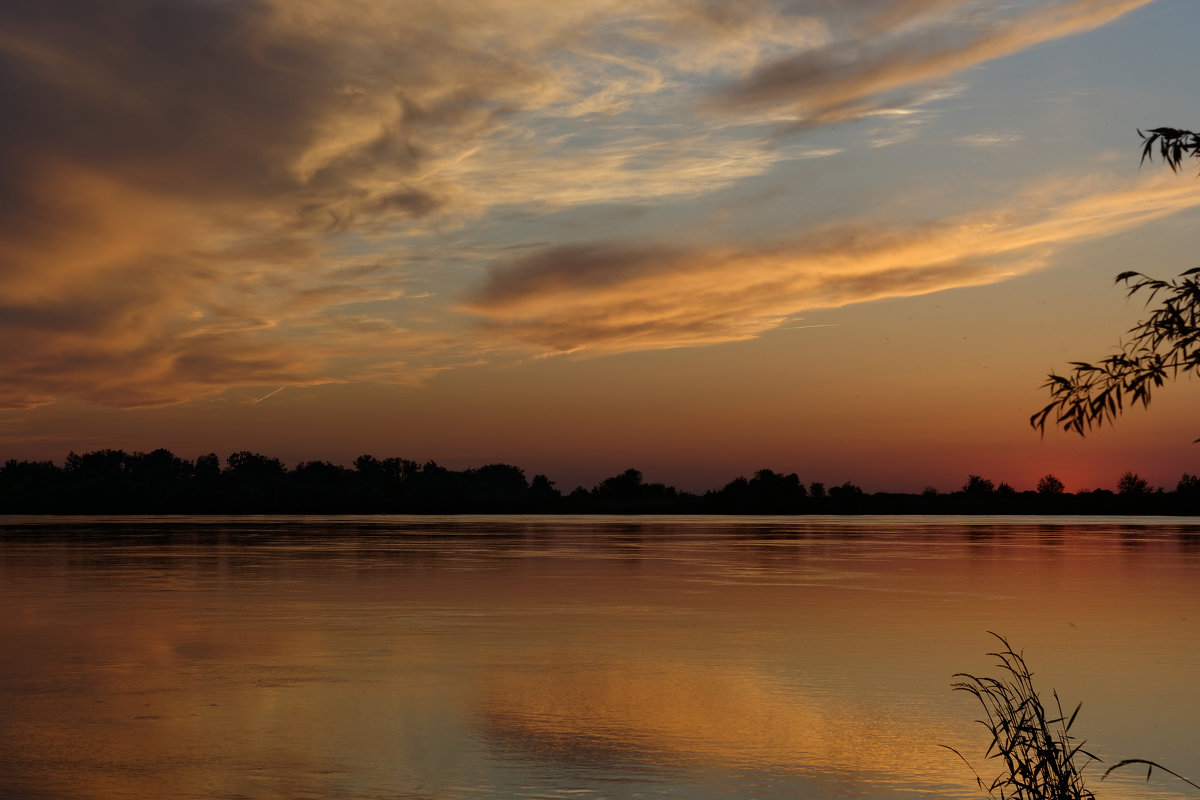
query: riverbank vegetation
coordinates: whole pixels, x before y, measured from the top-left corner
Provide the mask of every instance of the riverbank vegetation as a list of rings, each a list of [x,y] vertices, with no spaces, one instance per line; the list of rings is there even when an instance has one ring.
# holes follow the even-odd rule
[[[223,462],[213,453],[188,461],[164,449],[138,453],[107,449],[81,454],[70,453],[61,466],[50,462],[8,460],[0,469],[0,513],[185,513],[189,514],[306,513],[566,513],[765,514],[1086,514],[1200,515],[1200,477],[1185,473],[1173,489],[1154,488],[1136,474],[1127,473],[1118,480],[1115,491],[1106,489],[1069,493],[1054,475],[1045,475],[1032,490],[1021,491],[977,475],[968,475],[961,489],[949,493],[930,488],[919,494],[867,492],[850,482],[828,487],[765,468],[699,495],[645,480],[641,472],[632,468],[592,486],[562,492],[545,474],[527,478],[523,469],[502,463],[459,470],[398,458],[358,457],[351,468],[323,461],[302,462],[289,469],[280,459],[246,451],[233,453]]]

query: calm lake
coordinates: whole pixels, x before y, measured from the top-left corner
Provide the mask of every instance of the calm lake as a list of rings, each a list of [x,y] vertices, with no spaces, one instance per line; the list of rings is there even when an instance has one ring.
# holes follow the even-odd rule
[[[957,746],[988,779],[995,773],[974,699],[950,688],[953,672],[993,674],[989,630],[1004,634],[1026,657],[1047,700],[1055,688],[1068,711],[1084,702],[1074,730],[1104,760],[1151,758],[1195,779],[1200,775],[1200,524],[1174,519],[364,517],[334,518],[0,518],[0,798],[391,798],[981,798],[968,767],[939,745]],[[1100,782],[1103,766],[1091,765],[1089,786],[1101,798],[1200,796],[1174,779],[1131,772]]]

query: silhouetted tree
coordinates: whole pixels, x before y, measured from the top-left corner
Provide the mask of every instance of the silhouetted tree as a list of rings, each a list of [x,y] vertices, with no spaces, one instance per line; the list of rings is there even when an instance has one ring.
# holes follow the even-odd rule
[[[191,476],[186,510],[192,513],[211,512],[220,509],[221,470],[219,457],[213,452],[197,457],[191,468]]]
[[[20,462],[8,459],[0,470],[0,513],[39,513],[61,505],[63,494],[63,471],[49,461],[39,462]]]
[[[1189,496],[1200,496],[1200,476],[1193,475],[1185,472],[1181,477],[1175,489],[1176,493]]]
[[[193,476],[197,479],[203,481],[210,481],[214,482],[218,480],[220,475],[220,461],[218,457],[215,453],[211,453],[197,457],[193,467]]]
[[[862,489],[848,480],[842,484],[829,489],[828,493],[830,497],[839,498],[862,497],[864,493]]]
[[[1127,405],[1149,406],[1152,391],[1180,374],[1195,373],[1200,366],[1200,283],[1197,278],[1200,268],[1191,268],[1172,281],[1154,279],[1135,271],[1126,271],[1117,276],[1116,282],[1127,284],[1129,296],[1142,292],[1147,295],[1147,304],[1162,298],[1148,318],[1128,331],[1128,339],[1115,354],[1096,362],[1072,362],[1073,370],[1066,376],[1051,372],[1042,388],[1049,390],[1051,402],[1030,417],[1031,425],[1043,433],[1050,418],[1065,430],[1083,435],[1091,429],[1114,421]],[[1175,172],[1179,172],[1184,158],[1200,156],[1200,135],[1188,130],[1163,127],[1138,132],[1143,140],[1142,161],[1153,160],[1156,144],[1162,160]]]
[[[79,455],[73,452],[68,454],[64,467],[65,476],[71,487],[71,496],[64,499],[68,509],[96,513],[120,513],[129,511],[132,495],[132,475],[128,463],[129,456],[122,450],[104,449]]]
[[[732,498],[734,497],[739,498],[743,497],[747,494],[749,487],[749,480],[743,476],[739,476],[726,484],[720,492]]]
[[[419,466],[416,462],[398,458],[388,458],[381,461],[368,453],[358,457],[354,463],[356,478],[356,496],[361,510],[375,513],[391,511],[398,511],[403,508],[402,493],[405,480],[420,470]]]
[[[994,483],[990,480],[974,474],[970,474],[965,484],[962,491],[969,495],[991,495],[995,490]]]
[[[502,464],[494,464],[466,471],[464,506],[482,511],[501,512],[521,511],[527,507],[529,499],[529,486],[521,469],[514,466]]]
[[[1176,514],[1193,514],[1200,510],[1200,476],[1193,475],[1185,472],[1180,478],[1176,486],[1173,496],[1174,506],[1171,511]]]
[[[837,513],[853,513],[861,510],[865,502],[865,494],[861,488],[849,481],[838,486],[832,487],[828,490],[828,497],[832,506],[831,510]]]
[[[1123,495],[1142,495],[1150,492],[1149,482],[1142,478],[1135,473],[1130,471],[1123,474],[1118,482],[1118,494]]]
[[[180,506],[190,492],[193,467],[191,463],[177,457],[166,449],[160,448],[148,453],[136,452],[127,458],[127,468],[130,474],[132,501],[129,505],[130,511],[165,513]]]
[[[744,477],[738,477],[716,492],[709,492],[705,497],[705,506],[719,513],[751,514],[760,513],[796,513],[804,509],[808,493],[795,472],[785,475],[769,469],[759,469],[749,481]]]
[[[1057,495],[1064,493],[1065,487],[1062,481],[1052,474],[1047,474],[1038,480],[1036,487],[1037,493],[1044,495]]]
[[[1161,491],[1156,497],[1149,482],[1132,472],[1126,472],[1120,478],[1117,485],[1116,510],[1125,513],[1134,513],[1139,514],[1150,513],[1156,510],[1162,510]]]
[[[286,476],[289,487],[287,506],[289,510],[302,513],[349,513],[354,507],[354,472],[326,461],[302,462]]]
[[[641,472],[635,469],[629,469],[621,474],[605,479],[592,490],[590,502],[592,510],[611,512],[634,513],[666,512],[679,507],[678,494],[674,487],[670,487],[660,483],[645,483]]]
[[[460,475],[430,460],[406,477],[403,484],[403,501],[405,510],[423,513],[432,512],[450,512],[459,507],[457,502],[466,492]]]
[[[643,482],[643,474],[638,470],[630,468],[619,475],[604,479],[595,489],[593,493],[597,495],[611,497],[615,499],[631,499],[636,497]]]
[[[561,498],[561,492],[554,487],[554,482],[543,474],[536,474],[530,483],[529,494],[534,510],[552,510],[554,506]]]
[[[286,510],[285,494],[286,472],[284,465],[280,460],[248,451],[239,451],[227,456],[228,469],[222,473],[222,500],[227,510],[239,513],[252,513],[275,512]]]
[[[586,512],[590,510],[592,497],[590,492],[582,486],[577,486],[565,499],[565,509],[570,512],[575,513]]]

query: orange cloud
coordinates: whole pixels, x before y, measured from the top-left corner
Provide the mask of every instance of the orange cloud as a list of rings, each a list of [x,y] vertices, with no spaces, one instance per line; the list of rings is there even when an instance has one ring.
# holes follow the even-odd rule
[[[765,247],[713,247],[602,243],[547,248],[493,265],[485,282],[463,304],[480,317],[489,331],[554,352],[585,350],[611,352],[696,345],[751,338],[804,311],[890,297],[901,297],[999,281],[1043,266],[1052,248],[1115,233],[1200,204],[1200,185],[1163,179],[1135,188],[1103,191],[1073,199],[1040,198],[1044,205],[1025,211],[997,211],[898,231],[865,225],[837,226]]]
[[[524,113],[567,119],[607,109],[589,62],[641,77],[623,84],[627,94],[650,95],[664,84],[650,64],[581,46],[590,22],[634,7],[597,2],[547,9],[543,3],[441,4],[417,10],[405,3],[162,4],[130,0],[118,14],[81,1],[55,10],[20,0],[0,12],[0,101],[13,123],[0,128],[0,322],[8,345],[0,356],[0,407],[29,407],[67,396],[119,406],[175,402],[235,385],[300,384],[349,379],[406,380],[476,356],[447,334],[432,301],[406,293],[405,249],[396,238],[420,236],[429,218],[482,214],[495,204],[531,201],[544,207],[701,191],[762,170],[765,164],[727,147],[728,174],[719,176],[705,147],[681,148],[687,166],[667,148],[646,148],[654,173],[632,164],[631,150],[607,146],[557,164],[543,164]],[[682,27],[700,8],[690,6],[667,18],[639,17],[642,30]],[[591,172],[595,182],[549,193],[539,190]],[[611,177],[627,173],[623,190]]]
[[[499,345],[465,326],[452,300],[462,281],[515,236],[502,230],[508,218],[601,204],[695,200],[767,172],[782,160],[834,154],[837,148],[811,147],[791,154],[732,124],[695,125],[696,101],[714,81],[735,79],[751,105],[776,97],[830,123],[871,111],[882,95],[912,88],[915,103],[929,81],[1034,43],[1102,24],[1149,0],[1072,1],[976,30],[960,20],[953,0],[896,0],[850,18],[850,34],[809,8],[770,2],[716,5],[698,0],[592,0],[548,6],[539,0],[414,4],[396,0],[293,0],[257,3],[125,0],[119,11],[83,0],[54,5],[16,0],[0,7],[0,103],[9,122],[0,128],[0,330],[8,346],[0,352],[0,407],[28,407],[66,398],[123,406],[179,402],[234,386],[298,385],[351,380],[408,381],[489,355]],[[927,243],[952,235],[953,225],[907,233],[824,231],[796,241],[715,251],[608,244],[548,251],[498,268],[470,306],[495,331],[553,350],[671,346],[755,335],[799,308],[995,279],[995,267],[971,247],[958,260],[930,256]],[[454,238],[467,222],[499,232],[494,250]],[[834,79],[805,82],[804,65],[828,57]],[[851,239],[864,267],[846,267],[840,248]],[[848,60],[844,42],[885,44]],[[929,29],[958,31],[951,47],[925,35]]]

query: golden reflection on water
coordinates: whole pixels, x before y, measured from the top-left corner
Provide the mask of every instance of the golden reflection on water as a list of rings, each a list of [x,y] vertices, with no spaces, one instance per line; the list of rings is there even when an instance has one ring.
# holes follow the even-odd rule
[[[747,670],[716,670],[698,674],[685,666],[623,664],[618,668],[556,670],[553,678],[510,672],[493,677],[481,686],[481,725],[486,735],[516,755],[570,763],[602,757],[612,764],[673,763],[694,766],[715,765],[747,772],[777,774],[807,769],[830,780],[910,773],[928,754],[919,742],[949,740],[952,732],[920,721],[902,730],[893,720],[841,698],[815,698],[782,688],[765,675]]]
[[[1027,652],[1043,688],[1086,703],[1079,724],[1095,750],[1110,758],[1146,756],[1189,770],[1198,701],[1197,554],[1188,529],[957,526],[928,521],[900,525],[754,521],[716,527],[709,522],[427,521],[416,523],[261,523],[249,533],[235,525],[165,526],[166,533],[142,535],[149,522],[121,534],[48,536],[0,528],[0,692],[0,795],[31,798],[204,797],[537,797],[575,792],[607,797],[977,796],[968,771],[940,743],[982,753],[970,699],[949,692],[951,672],[987,670],[988,628],[1002,631]],[[1174,789],[1124,782],[1093,787],[1113,799]]]

